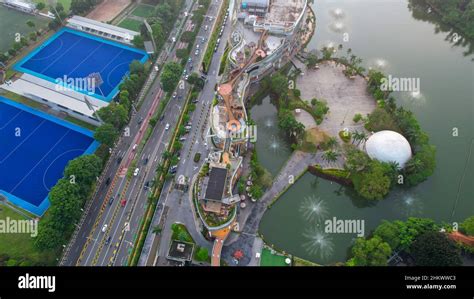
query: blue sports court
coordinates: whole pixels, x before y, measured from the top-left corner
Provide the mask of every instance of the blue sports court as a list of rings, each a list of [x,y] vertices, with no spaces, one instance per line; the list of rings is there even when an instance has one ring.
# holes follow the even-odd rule
[[[48,195],[49,191],[63,175],[65,167],[69,161],[81,155],[94,153],[99,144],[93,138],[92,132],[7,99],[0,96],[0,194],[7,198],[12,203],[38,216],[42,216],[49,206]]]
[[[120,84],[129,72],[129,66],[133,59],[145,63],[148,58],[147,52],[68,28],[64,28],[57,33],[15,65],[14,69],[20,72],[27,73],[51,82],[60,84],[79,92],[90,95],[104,101],[109,102],[116,96]],[[94,78],[95,85],[79,84],[80,80]],[[71,79],[73,83],[67,82],[64,78]]]

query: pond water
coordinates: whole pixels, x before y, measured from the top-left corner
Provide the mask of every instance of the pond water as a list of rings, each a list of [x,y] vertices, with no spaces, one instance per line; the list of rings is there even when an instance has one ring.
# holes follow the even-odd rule
[[[408,7],[408,0],[368,0],[358,1],[346,0],[332,1],[316,1],[312,6],[316,14],[317,29],[308,49],[320,49],[325,45],[343,45],[345,49],[352,48],[352,53],[363,59],[364,68],[377,68],[394,77],[420,78],[421,93],[417,94],[406,92],[394,94],[399,104],[415,113],[422,127],[428,134],[432,143],[437,147],[437,167],[434,175],[422,184],[410,189],[395,188],[386,199],[376,203],[369,203],[358,198],[352,191],[306,173],[265,215],[259,228],[266,241],[292,254],[323,264],[347,260],[348,249],[356,236],[355,234],[333,234],[325,235],[323,221],[335,217],[342,219],[365,220],[365,236],[383,220],[405,219],[409,216],[426,217],[439,221],[452,222],[461,221],[474,214],[474,157],[468,154],[473,151],[474,126],[473,122],[474,80],[474,68],[471,42],[454,43],[452,37],[455,32],[446,26],[440,26],[435,22],[425,20],[423,14],[417,13],[413,14]],[[267,139],[276,132],[262,130],[258,122],[259,127],[257,148],[261,162],[269,169],[279,169],[288,153],[269,155]],[[271,110],[265,108],[266,117],[272,119]],[[452,136],[456,128],[459,136]]]

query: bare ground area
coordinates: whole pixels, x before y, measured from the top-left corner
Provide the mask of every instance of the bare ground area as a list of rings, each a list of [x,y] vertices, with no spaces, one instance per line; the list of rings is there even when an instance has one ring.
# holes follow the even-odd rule
[[[346,128],[350,131],[358,130],[360,131],[364,129],[362,124],[355,124],[352,120],[355,114],[359,113],[365,116],[373,111],[376,107],[376,102],[366,90],[366,82],[364,78],[359,76],[353,79],[347,78],[343,73],[344,67],[340,65],[338,67],[333,60],[320,64],[320,69],[306,69],[304,75],[297,77],[297,85],[301,92],[301,98],[309,103],[315,97],[319,100],[325,100],[330,110],[319,128],[332,136],[337,136],[340,131]]]
[[[131,3],[131,0],[105,0],[100,4],[92,11],[86,17],[101,22],[107,22],[113,20],[123,10]]]

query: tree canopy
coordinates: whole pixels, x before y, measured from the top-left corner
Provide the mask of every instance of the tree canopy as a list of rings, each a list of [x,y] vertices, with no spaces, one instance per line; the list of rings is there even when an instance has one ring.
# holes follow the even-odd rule
[[[436,232],[427,232],[418,236],[411,246],[410,249],[411,253],[415,260],[416,266],[457,266],[461,265],[460,253],[454,242],[449,239],[444,233]]]

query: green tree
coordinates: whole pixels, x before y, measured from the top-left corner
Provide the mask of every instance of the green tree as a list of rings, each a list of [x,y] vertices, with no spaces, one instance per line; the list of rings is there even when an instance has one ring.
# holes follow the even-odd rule
[[[460,253],[454,242],[449,239],[444,233],[436,232],[427,232],[418,236],[412,244],[410,248],[411,253],[415,260],[416,266],[438,266],[442,267],[451,266],[457,266],[461,265]]]
[[[28,20],[26,23],[28,27],[32,28],[35,27],[35,23],[31,20]]]
[[[90,189],[95,182],[97,178],[100,174],[102,170],[102,161],[98,156],[94,155],[83,155],[69,162],[64,172],[65,178],[69,180],[73,179],[75,183],[79,185],[84,193],[89,193]]]
[[[383,240],[383,241],[388,243],[392,249],[397,249],[400,243],[400,227],[395,223],[384,220],[383,220],[381,224],[377,227],[374,233],[374,236],[376,236]]]
[[[288,80],[283,74],[277,73],[271,77],[270,85],[270,89],[273,94],[278,95],[278,96],[287,94],[288,90]]]
[[[139,35],[135,35],[132,41],[132,42],[135,47],[143,49],[144,47],[144,40],[143,36]]]
[[[412,186],[416,185],[425,180],[434,173],[436,166],[436,149],[433,145],[426,144],[408,161],[405,168],[406,178],[408,185]]]
[[[109,105],[98,110],[97,112],[100,118],[106,123],[108,123],[112,125],[117,128],[123,128],[123,126],[127,123],[128,119],[128,114],[126,109],[121,105],[114,102]]]
[[[349,264],[357,266],[387,266],[387,261],[392,251],[389,244],[383,241],[378,237],[376,236],[370,239],[358,238],[355,243],[352,249],[352,253],[353,257],[349,262]]]
[[[470,236],[474,236],[474,216],[471,216],[463,221],[460,225],[460,231]]]
[[[94,138],[101,143],[107,145],[108,147],[112,147],[119,134],[118,130],[111,124],[107,123],[104,124],[97,128],[94,134]]]
[[[196,255],[196,260],[201,261],[207,261],[209,254],[208,249],[204,247],[201,247],[197,250]]]
[[[166,92],[170,92],[174,90],[180,80],[183,69],[181,65],[175,62],[168,62],[170,63],[166,63],[163,69],[161,77],[161,81],[163,89]]]
[[[409,250],[410,246],[415,239],[421,234],[428,232],[436,231],[440,228],[435,224],[433,220],[427,218],[423,218],[409,217],[405,222],[401,221],[395,221],[394,223],[399,227],[400,235],[400,247],[405,250]]]
[[[369,169],[363,172],[359,173],[353,175],[353,181],[356,192],[363,197],[367,199],[374,200],[379,200],[386,196],[390,189],[391,183],[391,179],[387,175],[387,169],[382,163],[375,160],[372,160],[370,163]]]
[[[42,11],[46,6],[43,2],[39,2],[38,4],[37,2],[36,8],[37,10]]]

